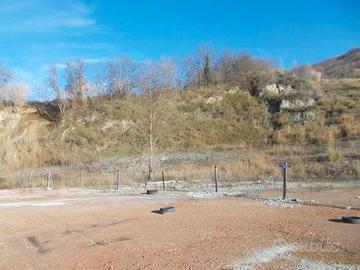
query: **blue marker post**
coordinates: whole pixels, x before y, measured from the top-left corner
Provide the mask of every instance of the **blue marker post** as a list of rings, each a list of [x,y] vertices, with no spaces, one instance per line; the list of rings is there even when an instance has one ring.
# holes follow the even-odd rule
[[[283,199],[286,199],[287,195],[286,197],[287,189],[286,185],[287,183],[287,169],[291,166],[286,162],[282,162],[284,163],[281,163],[279,167],[282,168],[283,174]]]

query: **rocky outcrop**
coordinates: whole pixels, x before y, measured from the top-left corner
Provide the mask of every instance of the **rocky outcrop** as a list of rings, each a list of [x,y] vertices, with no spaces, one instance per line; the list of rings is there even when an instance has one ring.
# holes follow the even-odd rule
[[[316,105],[316,101],[314,99],[310,98],[305,98],[307,99],[299,99],[291,100],[291,101],[286,99],[282,100],[280,107],[280,111],[282,112],[287,111],[303,111],[312,107]]]
[[[310,98],[305,98],[307,99],[301,99],[289,100],[285,99],[281,102],[280,109],[281,112],[288,111],[300,111],[308,109],[314,106],[315,106],[316,103],[314,99]]]
[[[275,83],[274,84],[270,84],[265,86],[265,88],[261,91],[259,96],[261,97],[264,96],[275,96],[286,95],[290,94],[295,91],[294,90],[291,86],[283,85]]]
[[[209,97],[205,102],[206,105],[213,105],[217,103],[218,102],[222,101],[223,97],[224,96],[212,96],[214,97]]]
[[[295,112],[292,116],[293,120],[296,122],[302,122],[306,120],[313,120],[317,117],[316,116],[315,112],[311,111],[304,111],[300,112]]]

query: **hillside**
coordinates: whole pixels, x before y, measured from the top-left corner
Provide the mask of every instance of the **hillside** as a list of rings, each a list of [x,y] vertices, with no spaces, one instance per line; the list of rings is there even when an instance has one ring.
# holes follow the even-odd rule
[[[326,60],[316,64],[312,65],[314,69],[322,73],[323,78],[360,78],[360,48],[355,49],[351,50],[345,54],[332,58]]]
[[[0,146],[1,153],[0,166],[2,174],[10,173],[14,178],[17,172],[26,171],[27,177],[35,167],[42,171],[42,176],[48,169],[60,171],[63,176],[56,175],[56,179],[65,179],[69,169],[74,170],[74,178],[85,171],[98,173],[97,179],[103,179],[102,172],[111,173],[121,169],[123,174],[138,174],[127,176],[139,182],[146,178],[158,177],[162,169],[166,168],[168,174],[185,179],[197,179],[209,174],[215,163],[227,179],[262,179],[279,174],[278,163],[286,160],[292,164],[291,177],[300,179],[350,177],[360,176],[360,81],[356,78],[321,79],[318,72],[313,68],[288,72],[278,69],[265,60],[254,58],[248,54],[221,55],[214,59],[206,52],[193,57],[193,62],[185,69],[186,77],[182,77],[176,72],[180,67],[174,62],[166,59],[139,65],[122,58],[110,61],[105,70],[96,81],[86,78],[85,65],[81,60],[73,62],[59,74],[55,67],[50,74],[50,88],[57,97],[52,101],[27,103],[10,91],[0,104]],[[324,61],[321,66],[338,73],[354,67],[359,50],[354,50],[345,56]],[[3,90],[14,90],[4,81]],[[65,79],[66,85],[60,85],[61,78]]]
[[[22,107],[5,107],[0,109],[0,123],[1,127],[0,132],[0,170],[4,171],[7,168],[22,168],[38,166],[43,160],[44,143],[48,140],[50,133],[53,129],[54,125],[39,115],[35,107],[29,106]]]
[[[211,153],[221,152],[222,159],[216,158],[217,162],[229,179],[266,178],[270,175],[278,174],[278,163],[285,160],[295,165],[291,173],[295,178],[342,177],[354,177],[360,175],[360,81],[355,79],[329,80],[321,82],[308,82],[307,88],[298,83],[288,83],[298,79],[281,76],[275,84],[268,84],[261,88],[255,96],[240,88],[224,84],[190,88],[179,91],[166,91],[166,101],[161,104],[163,114],[159,119],[157,129],[159,137],[155,149],[155,153],[172,153],[176,155],[162,154],[154,156],[155,169],[165,165],[173,173],[183,171],[182,177],[207,173],[214,162]],[[0,135],[2,143],[2,174],[21,169],[49,166],[65,166],[95,168],[103,170],[121,168],[139,173],[145,171],[147,159],[141,155],[147,153],[147,139],[146,110],[142,95],[130,95],[125,98],[89,97],[83,105],[75,110],[67,110],[61,122],[57,123],[43,111],[50,110],[49,104],[29,104],[22,107],[6,107],[1,109],[1,126]],[[196,159],[197,155],[190,154],[184,155],[177,153],[208,153],[202,159]]]

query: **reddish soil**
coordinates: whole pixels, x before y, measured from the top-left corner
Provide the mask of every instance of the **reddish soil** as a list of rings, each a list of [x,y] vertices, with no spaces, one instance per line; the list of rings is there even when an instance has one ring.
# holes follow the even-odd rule
[[[311,242],[320,244],[328,249],[324,251],[305,249],[291,254],[297,258],[304,258],[334,264],[338,263],[360,265],[360,225],[328,221],[347,215],[360,215],[360,211],[313,206],[296,206],[292,208],[265,205],[259,200],[240,198],[224,198],[200,200],[190,200],[185,195],[169,196],[165,194],[149,195],[105,195],[98,196],[86,196],[66,198],[65,205],[2,207],[0,202],[0,269],[228,269],[232,269],[239,261],[265,248],[270,248],[280,241],[286,244],[297,244],[310,247]],[[293,262],[280,258],[255,265],[257,269],[273,269],[275,264],[277,269],[288,269],[294,267]],[[162,206],[176,206],[176,213],[162,215],[152,212]],[[50,200],[47,196],[39,198],[32,198],[31,201],[46,202]],[[50,198],[62,199],[62,195],[54,196]],[[318,196],[324,196],[318,191]],[[335,192],[334,196],[341,194]]]

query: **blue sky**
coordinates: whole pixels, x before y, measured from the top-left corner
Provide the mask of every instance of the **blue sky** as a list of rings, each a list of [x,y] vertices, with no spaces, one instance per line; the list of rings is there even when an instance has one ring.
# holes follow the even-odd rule
[[[48,64],[60,64],[75,59],[82,58],[95,70],[108,58],[125,54],[139,61],[151,58],[156,59],[165,56],[181,58],[193,52],[199,44],[208,44],[219,50],[230,48],[248,51],[256,56],[270,58],[280,65],[289,68],[296,64],[313,63],[329,57],[341,54],[352,48],[360,46],[360,1],[352,0],[304,1],[252,1],[218,0],[138,1],[134,0],[130,1],[34,0],[0,0],[0,61],[13,70],[21,81],[29,83],[32,88],[32,98],[41,98],[40,89],[46,77]]]

